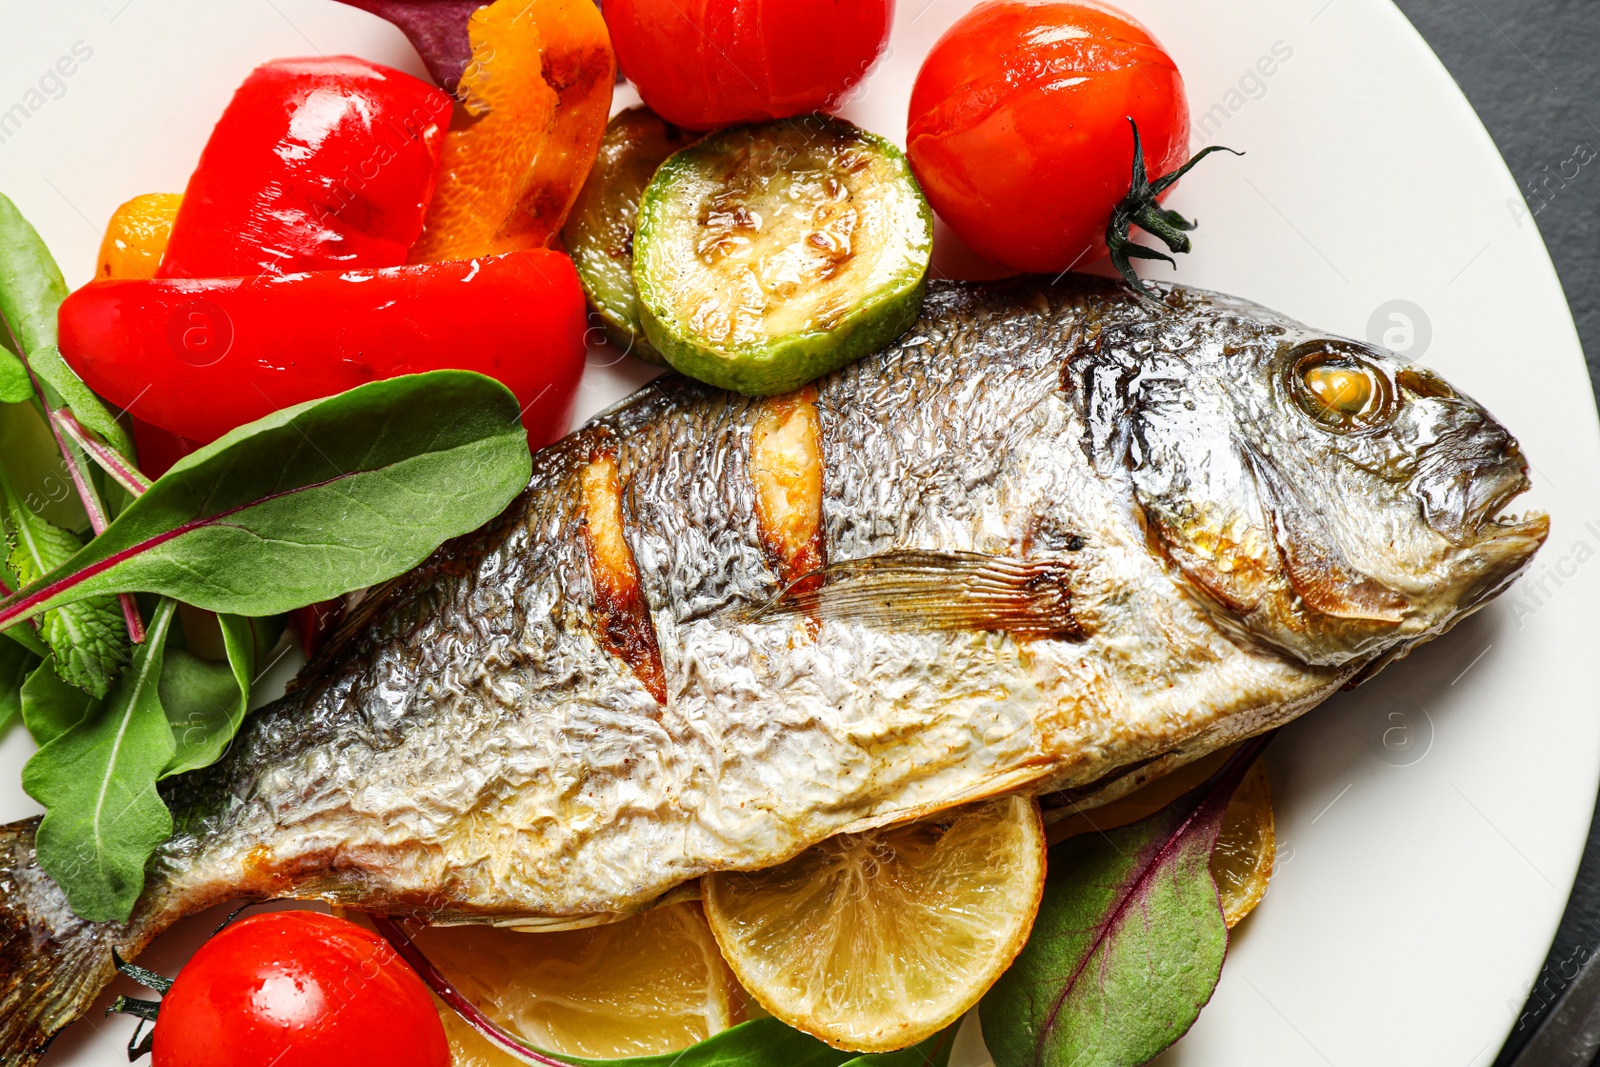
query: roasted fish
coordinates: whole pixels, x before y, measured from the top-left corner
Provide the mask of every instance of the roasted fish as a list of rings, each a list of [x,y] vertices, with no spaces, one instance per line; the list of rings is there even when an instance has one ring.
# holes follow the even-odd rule
[[[748,399],[668,376],[535,457],[532,484],[500,519],[369,597],[287,697],[253,716],[222,763],[163,784],[178,830],[151,863],[146,892],[129,924],[85,924],[32,861],[33,822],[0,828],[0,1055],[20,1064],[87,1007],[112,974],[111,950],[130,956],[179,917],[230,898],[297,897],[448,921],[560,926],[608,920],[645,908],[706,871],[767,868],[832,835],[916,818],[974,799],[1015,790],[1093,804],[1219,747],[1285,722],[1448,628],[1508,585],[1546,537],[1548,520],[1500,515],[1528,483],[1518,444],[1487,412],[1428,371],[1237,299],[1176,287],[1149,301],[1107,281],[1073,277],[992,284],[933,283],[920,321],[889,349],[782,398]]]

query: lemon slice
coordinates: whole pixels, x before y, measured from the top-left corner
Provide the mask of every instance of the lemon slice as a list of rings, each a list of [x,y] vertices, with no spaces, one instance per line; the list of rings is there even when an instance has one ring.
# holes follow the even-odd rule
[[[474,926],[426,928],[413,940],[455,987],[503,1028],[538,1048],[574,1056],[607,1059],[668,1053],[688,1047],[738,1022],[735,984],[696,902],[662,906],[616,923],[570,931],[534,933]],[[454,1067],[521,1067],[521,1063],[482,1037],[451,1009],[441,1004],[441,1015],[452,1047]]]
[[[872,1053],[902,1048],[931,1036],[970,1008],[1003,972],[1026,942],[1041,898],[1045,871],[1043,830],[1037,803],[1030,798],[1003,797],[958,808],[918,823],[833,838],[775,868],[753,873],[718,873],[703,878],[704,907],[717,943],[742,984],[766,1010],[782,1021],[839,1048]]]
[[[1255,908],[1265,895],[1275,860],[1275,823],[1265,765],[1258,759],[1245,775],[1228,806],[1211,860],[1212,873],[1219,891],[1225,921],[1231,929]],[[1052,844],[1083,833],[1110,830],[1146,818],[1190,790],[1198,786],[1225,763],[1232,749],[1210,754],[1105,805],[1074,814],[1049,826],[1048,837]]]
[[[1211,870],[1218,889],[1227,926],[1231,929],[1257,906],[1266,893],[1275,860],[1275,822],[1266,770],[1259,759],[1246,774],[1227,807],[1211,861]]]

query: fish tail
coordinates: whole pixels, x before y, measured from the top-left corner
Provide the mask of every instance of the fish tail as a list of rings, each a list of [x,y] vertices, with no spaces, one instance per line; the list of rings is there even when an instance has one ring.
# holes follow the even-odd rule
[[[37,1062],[57,1033],[86,1012],[115,975],[114,950],[130,957],[155,934],[150,914],[137,912],[128,923],[90,923],[73,915],[59,886],[37,866],[34,842],[38,818],[0,826],[0,1066],[29,1067]]]

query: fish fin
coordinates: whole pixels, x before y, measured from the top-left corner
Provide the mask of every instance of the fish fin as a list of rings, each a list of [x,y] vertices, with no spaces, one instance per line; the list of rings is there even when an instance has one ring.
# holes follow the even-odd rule
[[[791,616],[867,622],[887,629],[922,631],[1002,631],[1018,636],[1083,641],[1090,633],[1072,611],[1070,564],[1057,559],[1031,560],[969,552],[902,550],[832,564],[790,583],[775,598],[746,614],[749,622]]]
[[[30,1067],[40,1059],[56,1033],[84,1014],[116,974],[113,951],[131,957],[154,935],[138,911],[129,923],[91,923],[78,918],[69,910],[63,892],[35,863],[34,839],[38,818],[0,826],[0,1062],[11,1067]]]

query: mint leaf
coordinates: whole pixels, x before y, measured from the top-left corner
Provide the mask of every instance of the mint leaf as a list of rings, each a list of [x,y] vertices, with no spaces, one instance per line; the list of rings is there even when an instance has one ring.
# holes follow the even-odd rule
[[[1209,861],[1230,798],[1271,735],[1247,742],[1211,780],[1146,819],[1109,832],[1083,834],[1051,847],[1043,901],[1028,942],[1014,963],[984,997],[979,1007],[986,1041],[997,1067],[1132,1067],[1148,1062],[1186,1033],[1217,986],[1229,936]]]
[[[175,753],[160,777],[164,778],[209,765],[223,755],[243,721],[258,663],[281,633],[282,626],[236,616],[219,616],[228,656],[226,663],[210,663],[181,648],[168,650],[159,688],[161,701],[174,736]]]
[[[53,408],[67,406],[85,426],[104,437],[109,444],[123,454],[133,454],[131,440],[106,407],[66,364],[55,347],[58,338],[57,313],[68,292],[62,273],[41,238],[8,198],[0,193],[0,338],[12,354],[24,357],[45,390],[45,401]],[[5,389],[5,371],[0,368],[0,390]],[[33,396],[31,385],[23,399]]]
[[[528,482],[531,460],[516,398],[499,382],[471,372],[439,371],[371,383],[333,397],[289,408],[231,432],[178,463],[67,564],[0,602],[0,629],[88,597],[127,592],[156,592],[211,611],[255,617],[273,615],[387,580],[415,566],[444,541],[475,529],[499,513]]]
[[[41,661],[37,655],[20,645],[9,641],[0,641],[0,731],[4,731],[12,719],[20,714],[22,706],[21,690],[26,678],[37,668]]]
[[[135,652],[132,663],[108,697],[92,706],[81,721],[51,738],[24,766],[22,780],[25,791],[47,809],[34,840],[39,865],[62,889],[73,912],[91,922],[127,921],[144,884],[146,861],[171,832],[172,818],[156,790],[156,779],[174,754],[174,740],[158,696],[165,646],[176,604],[164,599],[151,621],[147,639]]]
[[[62,678],[97,697],[104,696],[128,657],[129,642],[119,606],[114,597],[100,596],[65,605],[41,615],[39,635],[55,655],[56,670]],[[65,563],[84,546],[77,534],[53,525],[33,511],[0,469],[0,518],[9,548],[7,567],[23,584],[34,581]]]

